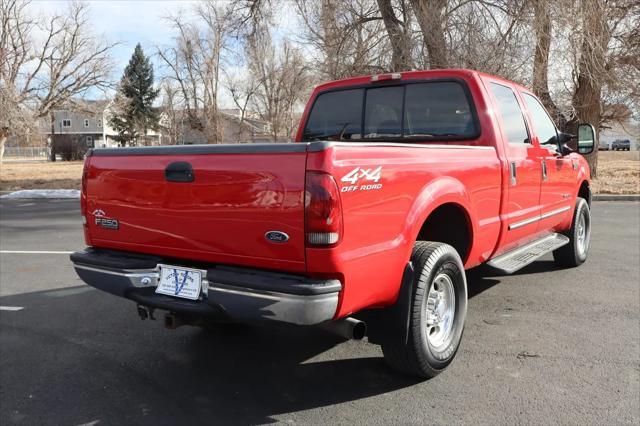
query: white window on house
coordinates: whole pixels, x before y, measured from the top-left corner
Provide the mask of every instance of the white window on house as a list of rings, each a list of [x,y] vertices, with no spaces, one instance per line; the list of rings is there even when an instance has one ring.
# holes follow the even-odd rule
[[[88,147],[92,147],[93,145],[93,136],[86,136],[86,146]]]
[[[71,127],[71,120],[69,119],[63,119],[62,122],[62,127]]]
[[[85,127],[89,127],[89,121],[88,119],[84,119],[84,125]]]
[[[102,120],[97,120],[97,125],[100,129],[102,126]]]

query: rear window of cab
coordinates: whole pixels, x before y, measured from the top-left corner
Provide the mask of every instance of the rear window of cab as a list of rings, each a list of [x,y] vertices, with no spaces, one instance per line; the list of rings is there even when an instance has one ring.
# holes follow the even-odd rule
[[[399,85],[345,89],[321,93],[316,99],[310,112],[303,134],[303,141],[324,140],[364,141],[387,140],[456,140],[476,138],[479,134],[478,122],[466,86],[456,81],[435,81],[431,82],[406,83]]]

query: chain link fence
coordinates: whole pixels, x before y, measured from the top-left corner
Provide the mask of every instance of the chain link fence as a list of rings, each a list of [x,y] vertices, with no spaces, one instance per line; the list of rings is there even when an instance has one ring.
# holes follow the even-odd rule
[[[4,159],[40,159],[45,160],[49,158],[50,153],[50,149],[45,147],[5,147],[4,155]]]

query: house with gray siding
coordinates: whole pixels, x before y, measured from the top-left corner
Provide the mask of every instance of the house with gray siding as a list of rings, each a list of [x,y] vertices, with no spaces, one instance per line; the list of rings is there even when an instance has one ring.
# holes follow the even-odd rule
[[[116,147],[120,145],[115,139],[117,132],[109,124],[112,108],[112,102],[107,100],[86,101],[73,108],[53,110],[53,120],[49,117],[42,119],[39,124],[41,134],[47,138],[49,145],[56,154],[70,158],[81,158],[88,148],[101,148]],[[272,142],[271,127],[268,123],[257,118],[255,114],[249,112],[241,119],[240,111],[231,109],[227,110],[221,109],[219,113],[222,143],[259,143]],[[174,111],[172,115],[176,121],[173,136],[169,131],[168,114],[161,112],[160,117],[160,130],[149,130],[144,142],[145,145],[177,144],[197,144],[208,143],[202,131],[193,128],[187,123],[185,111]]]
[[[91,148],[95,147],[97,142],[102,140],[104,136],[105,126],[103,114],[107,101],[97,101],[88,103],[81,108],[72,110],[66,109],[54,110],[52,120],[50,116],[40,121],[40,128],[42,133],[48,135],[51,146],[54,147],[70,144],[75,144],[87,148]]]
[[[115,139],[117,132],[108,124],[111,113],[111,101],[105,100],[87,101],[72,108],[53,110],[53,120],[48,117],[40,121],[40,131],[47,136],[51,147],[57,152],[74,148],[83,152],[90,148],[99,148],[120,146]],[[157,145],[162,143],[162,135],[160,131],[149,130],[145,142],[146,144]]]

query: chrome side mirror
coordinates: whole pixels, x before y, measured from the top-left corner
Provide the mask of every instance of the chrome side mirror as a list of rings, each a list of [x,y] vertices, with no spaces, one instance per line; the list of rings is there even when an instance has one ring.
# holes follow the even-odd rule
[[[584,155],[592,153],[594,149],[595,145],[595,129],[591,124],[587,123],[583,123],[578,126],[578,142],[577,140],[578,153]]]

